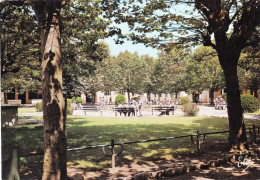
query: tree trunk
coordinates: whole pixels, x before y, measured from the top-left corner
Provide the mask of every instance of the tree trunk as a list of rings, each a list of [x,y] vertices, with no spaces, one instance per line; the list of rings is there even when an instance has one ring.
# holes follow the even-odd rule
[[[257,98],[258,98],[258,88],[254,88],[253,91],[254,97]]]
[[[130,97],[130,91],[131,90],[127,89],[128,101],[129,103]]]
[[[151,93],[149,92],[147,92],[147,98],[149,102],[151,99]]]
[[[92,95],[92,104],[95,105],[96,93],[97,92],[93,92]]]
[[[213,105],[214,105],[214,90],[212,89],[210,89],[210,97],[211,99],[210,104]]]
[[[4,104],[8,104],[8,101],[7,94],[8,93],[4,92]]]
[[[238,81],[237,70],[237,63],[226,63],[228,62],[233,62],[238,61],[239,56],[237,57],[227,56],[226,59],[219,60],[222,62],[226,62],[225,63],[221,63],[224,73],[226,85],[227,97],[227,103],[229,122],[229,131],[230,129],[229,138],[229,142],[232,149],[236,149],[238,148],[243,151],[245,148],[248,149],[248,145],[247,141],[245,125],[244,121],[243,112],[241,104],[239,85]]]
[[[42,62],[42,86],[43,94],[42,92],[43,106],[44,132],[44,148],[43,171],[42,179],[67,179],[67,169],[66,165],[67,159],[66,157],[67,143],[65,127],[65,119],[64,102],[62,88],[62,76],[61,53],[61,46],[60,37],[61,25],[60,16],[61,2],[51,0],[49,1],[32,1],[32,5],[36,15],[40,29],[41,49],[43,55]]]

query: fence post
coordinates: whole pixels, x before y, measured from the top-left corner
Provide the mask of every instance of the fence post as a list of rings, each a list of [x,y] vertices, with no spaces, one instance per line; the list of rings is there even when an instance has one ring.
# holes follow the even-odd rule
[[[111,147],[112,161],[112,167],[114,170],[115,166],[115,156],[116,156],[114,147],[115,145],[115,143],[113,139],[111,141]]]
[[[200,142],[199,135],[200,137],[199,132],[197,129],[197,144],[196,142],[197,146],[197,150],[199,154],[200,152]]]
[[[20,168],[19,149],[19,147],[3,147],[2,152],[3,153],[2,160],[2,178],[5,179],[13,179],[20,180],[20,176],[19,172]],[[0,178],[1,180],[1,176]]]

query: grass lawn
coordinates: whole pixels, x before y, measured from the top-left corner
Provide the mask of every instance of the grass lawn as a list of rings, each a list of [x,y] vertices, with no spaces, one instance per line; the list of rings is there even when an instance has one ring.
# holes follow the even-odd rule
[[[249,114],[256,115],[260,115],[260,108],[259,110],[253,113],[247,113]]]
[[[123,142],[139,140],[191,134],[195,134],[197,130],[201,133],[206,132],[211,132],[228,130],[228,120],[225,118],[201,117],[188,117],[174,116],[152,117],[101,117],[68,116],[67,125],[68,148],[81,147],[93,145],[109,144],[112,138],[117,142]],[[181,138],[154,142],[125,145],[123,153],[117,158],[117,166],[133,163],[143,163],[146,161],[150,161],[162,159],[170,159],[181,153],[191,153],[196,151],[196,146],[192,144],[190,138]],[[2,146],[20,146],[20,153],[25,154],[32,152],[38,152],[42,151],[43,145],[43,126],[18,126],[10,128],[2,128]],[[95,149],[68,152],[68,164],[83,168],[94,169],[108,168],[111,164],[111,158],[103,155],[101,148]],[[201,146],[202,150],[218,148],[218,144],[228,143],[227,138],[228,134],[223,134],[211,135],[206,137],[206,141]],[[31,157],[21,158],[21,165],[26,164],[29,166],[33,164],[37,165],[42,162],[42,156],[33,156]],[[250,125],[255,124],[260,127],[260,122],[255,120],[246,120],[246,125]]]

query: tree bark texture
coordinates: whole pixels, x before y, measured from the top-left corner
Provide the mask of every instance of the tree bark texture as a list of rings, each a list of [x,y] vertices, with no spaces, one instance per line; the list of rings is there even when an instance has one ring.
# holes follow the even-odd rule
[[[48,1],[33,1],[32,4],[38,21],[41,41],[41,50],[43,55],[42,60],[42,86],[43,94],[42,92],[43,106],[44,132],[44,148],[43,171],[42,179],[67,179],[67,172],[66,161],[67,163],[66,152],[67,144],[65,126],[65,111],[62,87],[62,75],[61,52],[61,44],[60,39],[61,31],[60,10],[61,6],[60,1],[55,1],[52,0]]]
[[[257,27],[260,23],[259,19],[260,17],[260,2],[256,0],[244,1],[239,1],[244,5],[240,8],[233,8],[236,2],[237,1],[226,1],[216,0],[212,1],[204,0],[195,0],[195,7],[207,18],[205,18],[208,24],[206,30],[202,36],[204,45],[213,47],[217,51],[220,63],[223,69],[226,83],[228,110],[230,135],[229,133],[229,141],[231,146],[240,148],[242,150],[248,147],[245,127],[243,115],[243,110],[241,104],[240,93],[237,72],[237,65],[242,49],[248,46],[255,46],[259,43],[258,38],[258,32]],[[229,36],[229,29],[231,24],[233,24],[233,32]],[[214,44],[211,40],[211,35],[214,34],[215,40]],[[235,16],[231,15],[235,12]],[[237,10],[233,12],[232,10]]]
[[[236,50],[229,49],[227,53],[219,52],[219,57],[220,63],[223,69],[225,78],[226,85],[227,99],[227,105],[229,121],[229,131],[230,129],[229,137],[229,141],[231,148],[237,149],[237,148],[241,150],[248,149],[248,145],[247,141],[245,125],[243,114],[243,110],[241,104],[240,92],[239,88],[239,84],[237,72],[237,63],[239,58],[240,52],[240,51],[236,53]]]

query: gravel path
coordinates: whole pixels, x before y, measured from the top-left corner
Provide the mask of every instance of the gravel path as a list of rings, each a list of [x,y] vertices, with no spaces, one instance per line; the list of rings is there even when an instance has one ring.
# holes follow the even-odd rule
[[[228,117],[227,112],[227,110],[217,110],[213,107],[201,106],[199,106],[200,110],[198,113],[199,116],[219,117],[223,117],[227,118]],[[111,110],[103,110],[102,112],[102,116],[109,117],[115,117],[115,113]],[[246,114],[243,116],[247,119],[255,119],[260,120],[260,115],[252,115]],[[145,108],[142,115],[145,117],[147,117],[152,116],[152,112],[151,109],[146,110]],[[184,115],[182,111],[178,108],[174,113],[174,116],[182,116]],[[74,110],[73,116],[74,115],[85,115],[83,111],[81,110]],[[90,116],[100,116],[100,113],[98,112],[87,112],[87,115]],[[156,112],[155,111],[154,116],[158,116],[160,113],[161,112]]]
[[[200,110],[198,113],[199,116],[219,117],[223,117],[226,118],[228,117],[227,112],[227,110],[217,110],[213,107],[203,106],[199,106]],[[102,110],[102,116],[109,117],[115,117],[115,113],[110,109],[108,110]],[[22,117],[25,116],[42,116],[42,112],[38,112],[34,113],[24,113],[18,115]],[[145,117],[149,117],[152,116],[152,112],[151,109],[143,109],[143,113],[141,114]],[[260,120],[260,115],[256,115],[244,114],[244,117],[247,119],[255,119]],[[97,112],[87,112],[87,116],[101,116],[101,113]],[[182,116],[184,115],[182,111],[178,108],[174,113],[174,116]],[[80,115],[85,116],[84,112],[81,110],[74,110],[73,115]],[[161,112],[156,112],[155,111],[154,116],[158,116],[160,113]],[[118,117],[120,117],[119,115]]]

